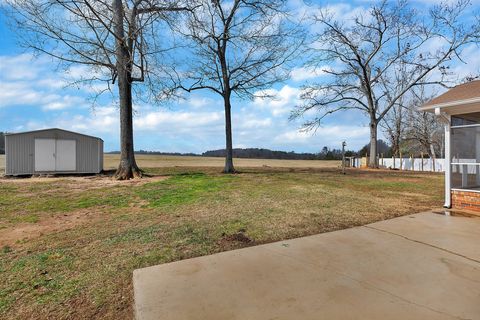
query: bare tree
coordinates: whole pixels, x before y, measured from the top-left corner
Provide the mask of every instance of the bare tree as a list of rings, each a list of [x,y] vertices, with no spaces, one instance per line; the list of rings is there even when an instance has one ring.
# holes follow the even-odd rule
[[[427,95],[424,87],[418,87],[417,89],[413,90],[410,102],[407,106],[407,112],[404,127],[405,134],[404,139],[410,150],[414,150],[418,152],[422,152],[428,154],[430,158],[435,159],[443,148],[444,133],[443,126],[434,114],[427,112],[419,111],[418,107],[430,101],[433,97],[432,95]]]
[[[417,155],[421,153],[428,154],[430,158],[435,159],[437,155],[442,148],[443,134],[443,127],[434,114],[426,112],[419,111],[418,107],[429,101],[433,95],[426,95],[424,87],[416,87],[398,101],[385,116],[380,124],[391,145],[393,156],[398,157],[402,149],[409,152]]]
[[[385,103],[389,104],[393,99],[395,101],[389,110],[380,121],[379,124],[383,129],[384,133],[390,142],[393,156],[398,157],[400,154],[402,142],[405,138],[406,118],[406,113],[409,95],[407,93],[398,98],[394,95],[395,91],[390,91],[389,82],[397,83],[397,86],[403,87],[407,86],[410,79],[410,74],[408,69],[408,65],[403,64],[400,62],[393,75],[395,81],[381,81],[382,89],[385,93]]]
[[[401,102],[394,105],[389,113],[387,113],[383,120],[380,124],[390,144],[393,156],[398,157],[400,152],[401,145],[405,137],[405,126],[406,128],[405,119],[405,107]]]
[[[180,1],[160,0],[75,0],[68,1],[58,0],[5,0],[9,6],[7,10],[14,23],[14,28],[20,31],[19,35],[23,44],[37,52],[47,54],[68,65],[73,64],[86,65],[92,67],[92,80],[102,79],[116,85],[118,91],[120,115],[120,138],[121,158],[116,174],[117,179],[128,179],[141,176],[142,172],[135,162],[133,139],[133,124],[132,87],[135,82],[145,82],[151,80],[161,66],[151,63],[162,50],[160,42],[171,13],[188,10],[187,6]]]
[[[289,75],[286,65],[293,60],[304,39],[300,28],[289,20],[284,7],[286,1],[276,0],[235,0],[231,1],[213,0],[199,0],[199,6],[190,16],[185,27],[177,29],[185,38],[191,47],[184,69],[176,72],[189,80],[181,82],[178,75],[179,88],[189,92],[206,89],[223,97],[225,114],[226,152],[226,157],[224,173],[235,173],[233,162],[232,129],[231,111],[232,107],[232,95],[242,98],[251,99],[256,96],[263,95],[261,91],[280,81],[287,79]]]
[[[291,118],[302,117],[308,110],[316,110],[318,116],[303,123],[305,128],[317,127],[325,117],[333,113],[344,110],[358,110],[368,116],[370,131],[370,167],[378,167],[377,150],[377,131],[378,125],[400,99],[414,87],[420,85],[444,83],[447,79],[449,66],[453,60],[461,59],[462,49],[467,45],[478,41],[479,28],[478,24],[466,25],[467,19],[463,19],[470,5],[469,0],[460,0],[452,4],[443,3],[432,8],[427,16],[420,16],[418,11],[411,9],[406,1],[399,1],[395,3],[384,1],[379,5],[373,5],[367,14],[356,16],[352,21],[339,21],[327,11],[323,10],[313,20],[323,28],[315,38],[314,58],[309,64],[317,68],[327,63],[331,66],[322,72],[328,73],[327,81],[306,86],[302,96],[304,104],[297,106],[292,113]],[[409,74],[401,83],[397,81],[399,72]],[[433,77],[435,70],[440,72]]]

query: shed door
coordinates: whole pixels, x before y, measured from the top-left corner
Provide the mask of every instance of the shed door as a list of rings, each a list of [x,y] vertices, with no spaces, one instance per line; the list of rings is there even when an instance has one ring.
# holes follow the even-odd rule
[[[76,140],[56,140],[56,160],[55,171],[76,171]]]
[[[44,171],[55,171],[55,154],[56,144],[55,139],[35,139],[35,171],[39,172]]]

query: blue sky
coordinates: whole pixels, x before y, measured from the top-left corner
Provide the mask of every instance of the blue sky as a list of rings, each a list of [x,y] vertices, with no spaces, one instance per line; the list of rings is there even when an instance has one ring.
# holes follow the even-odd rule
[[[74,66],[67,71],[56,68],[57,64],[46,56],[33,57],[32,53],[18,46],[14,36],[7,27],[4,18],[0,12],[0,131],[14,132],[53,127],[58,127],[101,137],[105,142],[105,151],[119,150],[119,134],[118,111],[116,102],[105,96],[96,107],[92,107],[91,95],[94,89],[86,86],[75,87],[67,85],[89,71],[83,66]],[[277,94],[275,99],[248,101],[235,100],[233,104],[233,132],[234,147],[260,147],[286,151],[317,152],[324,146],[339,148],[343,140],[347,140],[348,148],[356,150],[368,142],[369,131],[367,125],[367,118],[352,112],[338,113],[328,118],[316,132],[299,132],[300,122],[288,122],[289,112],[299,100],[300,86],[307,81],[321,77],[308,70],[298,67],[292,71],[292,79],[271,89]],[[224,134],[223,105],[220,98],[206,92],[198,92],[186,96],[186,100],[176,101],[161,106],[142,103],[135,105],[135,149],[175,152],[201,152],[224,147]],[[344,1],[321,2],[346,19],[363,10],[371,1]],[[467,64],[458,65],[455,70],[459,74],[467,74],[472,68],[480,70],[479,48],[466,48],[465,60]],[[412,2],[417,6],[424,6],[426,2],[433,3],[437,1]],[[302,1],[292,0],[292,5],[302,7]],[[479,9],[479,1],[474,1],[474,8]]]

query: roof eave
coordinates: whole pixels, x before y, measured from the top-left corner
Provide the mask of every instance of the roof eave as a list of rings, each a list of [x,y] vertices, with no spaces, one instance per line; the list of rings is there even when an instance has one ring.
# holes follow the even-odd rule
[[[452,107],[458,107],[463,105],[468,106],[473,104],[480,103],[480,97],[476,97],[476,98],[460,100],[447,102],[445,103],[441,103],[428,105],[424,105],[418,108],[420,111],[433,112],[438,108],[441,109]]]
[[[47,129],[31,130],[32,131],[17,132],[5,133],[4,136],[16,135],[27,134],[35,133],[39,132],[50,131],[56,130],[70,133],[87,137],[100,140],[103,142],[104,141],[103,139],[98,137],[85,134],[72,131],[59,128],[45,128]]]

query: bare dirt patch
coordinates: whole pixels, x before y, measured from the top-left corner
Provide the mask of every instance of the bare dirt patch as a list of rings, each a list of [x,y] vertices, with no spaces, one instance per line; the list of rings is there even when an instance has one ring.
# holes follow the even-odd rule
[[[98,220],[100,216],[97,211],[87,210],[80,210],[71,212],[58,216],[46,218],[36,223],[24,223],[2,229],[0,233],[0,247],[11,246],[19,243],[28,240],[40,237],[45,234],[68,230],[93,220]]]
[[[37,222],[28,222],[11,225],[1,229],[0,234],[0,247],[13,245],[51,233],[68,230],[79,226],[91,221],[95,221],[101,218],[103,208],[98,207],[72,211],[61,214],[51,215],[47,212],[39,214],[40,220]],[[75,194],[90,190],[100,190],[106,188],[113,188],[119,186],[139,186],[152,182],[163,181],[169,177],[163,176],[156,176],[124,181],[120,181],[106,176],[94,176],[90,177],[36,177],[20,179],[4,179],[16,185],[29,186],[39,183],[55,184],[56,188],[47,189],[43,191],[44,196],[55,194],[59,192],[59,188]],[[130,207],[140,207],[147,203],[140,200],[132,204]],[[34,195],[34,193],[22,190],[22,195]]]
[[[96,189],[100,189],[105,187],[126,186],[139,186],[147,183],[161,181],[167,179],[167,176],[158,176],[144,177],[140,179],[122,180],[117,180],[112,177],[105,175],[100,175],[98,176],[86,176],[82,177],[78,176],[50,176],[42,177],[20,178],[2,178],[3,181],[15,184],[24,185],[29,185],[37,183],[51,183],[64,185],[64,186],[69,188],[72,192],[77,190],[82,191]]]
[[[251,246],[259,244],[253,239],[252,239],[244,233],[244,230],[239,230],[241,231],[231,234],[222,233],[221,238],[218,239],[217,242],[222,251]]]
[[[222,236],[224,240],[229,241],[235,241],[245,243],[252,243],[255,241],[251,239],[242,232],[238,232],[231,235],[226,235],[225,232]]]
[[[160,176],[144,177],[140,179],[122,180],[118,180],[111,177],[103,176],[94,176],[90,177],[78,177],[58,178],[63,180],[74,189],[79,189],[80,191],[87,190],[99,189],[107,187],[126,186],[140,186],[148,183],[162,181],[168,178],[167,176]]]

